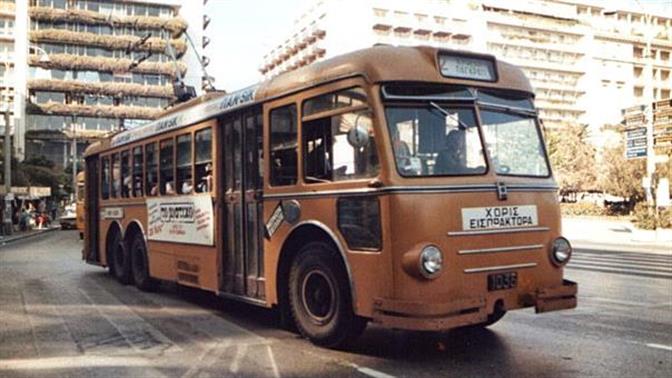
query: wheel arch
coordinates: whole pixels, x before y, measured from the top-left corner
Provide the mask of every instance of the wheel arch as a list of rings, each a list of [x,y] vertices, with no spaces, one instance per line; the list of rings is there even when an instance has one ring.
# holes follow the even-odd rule
[[[146,241],[146,235],[143,227],[140,221],[136,219],[132,219],[128,224],[123,235],[125,241],[128,247],[132,241],[132,238],[138,234],[142,235],[142,239]]]
[[[337,235],[326,225],[318,221],[312,220],[307,220],[299,223],[294,226],[285,240],[281,249],[279,259],[279,263],[276,269],[276,286],[278,302],[283,319],[286,319],[288,308],[288,288],[289,272],[292,263],[299,250],[301,245],[309,241],[323,241],[331,244],[339,253],[341,262],[346,271],[352,304],[352,309],[356,314],[356,291],[351,270],[347,260],[346,251]]]

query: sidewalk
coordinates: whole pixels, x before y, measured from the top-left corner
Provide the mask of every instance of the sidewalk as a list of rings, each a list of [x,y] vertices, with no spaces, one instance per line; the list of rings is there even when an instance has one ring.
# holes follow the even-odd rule
[[[0,234],[0,247],[4,246],[4,245],[35,236],[47,232],[56,230],[60,230],[60,226],[52,226],[52,227],[40,229],[34,229],[27,231],[16,231],[11,234],[13,235],[5,236]]]
[[[626,220],[613,220],[585,217],[563,217],[563,234],[572,244],[576,248],[594,249],[598,248],[604,250],[668,254],[672,255],[672,229],[644,230],[635,228],[633,224]]]

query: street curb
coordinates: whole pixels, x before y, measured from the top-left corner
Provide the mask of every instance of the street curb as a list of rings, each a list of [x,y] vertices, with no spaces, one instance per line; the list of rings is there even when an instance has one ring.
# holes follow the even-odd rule
[[[6,238],[0,238],[0,248],[7,245],[11,244],[15,242],[34,237],[41,235],[45,233],[60,230],[60,227],[54,227],[52,228],[44,229],[18,236]]]
[[[586,250],[597,250],[613,252],[623,252],[644,253],[664,255],[672,256],[672,246],[646,244],[638,245],[634,245],[614,244],[594,242],[582,240],[570,240],[573,249]]]

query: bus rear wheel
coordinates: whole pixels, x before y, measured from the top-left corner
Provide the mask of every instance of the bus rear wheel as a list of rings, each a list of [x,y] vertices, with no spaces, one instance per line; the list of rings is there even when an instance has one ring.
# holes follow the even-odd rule
[[[130,256],[125,244],[118,233],[113,238],[110,244],[112,265],[111,267],[117,280],[124,285],[131,283],[131,265]]]
[[[289,298],[290,312],[299,331],[302,335],[318,345],[329,347],[343,347],[360,335],[366,327],[366,319],[354,315],[347,274],[338,254],[331,245],[321,242],[313,242],[306,245],[300,250],[292,264],[289,276]]]
[[[130,252],[132,267],[132,273],[135,284],[137,288],[143,291],[155,291],[157,282],[149,276],[149,271],[148,258],[144,240],[141,234],[136,234],[131,241]]]

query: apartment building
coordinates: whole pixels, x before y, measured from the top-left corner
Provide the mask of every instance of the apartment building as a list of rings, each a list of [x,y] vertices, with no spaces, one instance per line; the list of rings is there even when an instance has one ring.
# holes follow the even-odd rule
[[[377,44],[418,45],[463,49],[494,54],[500,59],[519,65],[526,73],[535,89],[536,101],[541,116],[547,128],[560,128],[568,124],[589,125],[594,141],[600,145],[602,125],[620,123],[622,108],[644,102],[649,94],[656,99],[669,98],[672,81],[670,74],[672,47],[672,18],[654,10],[623,7],[607,10],[608,2],[559,0],[475,1],[416,0],[411,2],[394,0],[320,0],[312,3],[309,9],[298,18],[293,28],[264,58],[260,70],[266,78],[341,53]],[[653,69],[649,70],[652,80],[647,79],[647,41],[651,43]]]
[[[172,84],[179,74],[200,93],[201,89],[200,59],[203,53],[203,2],[178,0],[47,0],[12,1],[1,0],[12,5],[14,15],[14,103],[15,115],[14,150],[17,157],[45,156],[59,166],[68,166],[74,159],[78,159],[88,143],[114,130],[131,127],[155,118],[164,108],[175,100]],[[25,24],[24,30],[18,30],[21,22]],[[185,31],[189,33],[191,41],[187,39]]]

